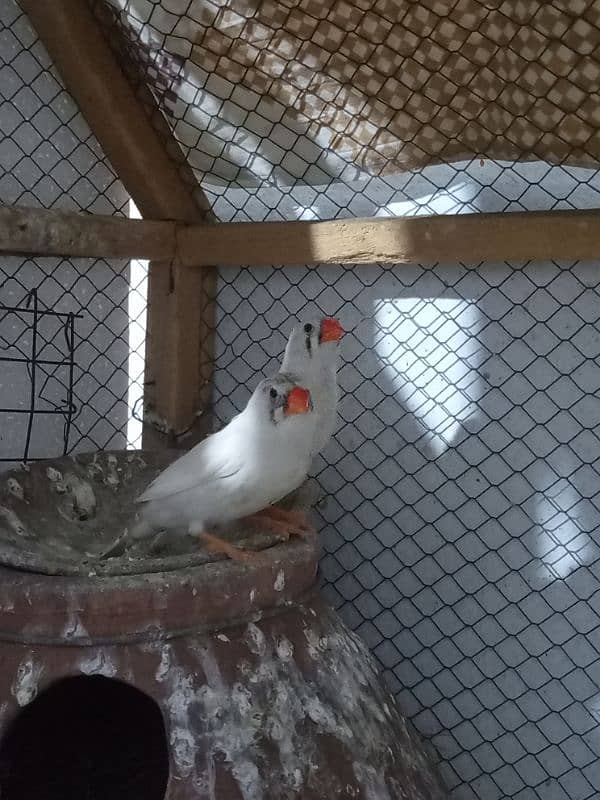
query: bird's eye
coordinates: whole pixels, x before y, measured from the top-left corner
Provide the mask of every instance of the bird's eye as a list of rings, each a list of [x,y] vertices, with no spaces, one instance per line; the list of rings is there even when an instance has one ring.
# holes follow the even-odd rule
[[[308,323],[304,325],[304,331],[306,334],[310,334],[313,330],[313,325],[309,323]]]
[[[275,388],[271,388],[270,391],[270,397],[272,398],[276,398],[278,395],[277,391]]]

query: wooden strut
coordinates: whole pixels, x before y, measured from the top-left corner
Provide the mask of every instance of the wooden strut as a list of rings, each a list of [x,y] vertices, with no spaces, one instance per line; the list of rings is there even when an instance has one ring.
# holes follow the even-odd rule
[[[212,264],[241,266],[346,263],[382,263],[386,264],[531,260],[542,259],[575,260],[597,259],[600,254],[600,210],[582,211],[521,212],[401,218],[348,219],[318,222],[309,221],[253,223],[183,224],[168,221],[143,221],[6,206],[0,206],[0,251],[14,253],[33,253],[45,255],[166,259],[179,263],[182,276],[196,274],[202,270],[186,269]],[[197,304],[197,295],[187,299],[186,308]],[[176,318],[165,320],[167,326],[177,322]]]
[[[41,213],[36,222],[17,224],[18,252],[54,253],[63,255],[152,259],[149,275],[146,351],[146,397],[168,429],[176,431],[187,428],[196,412],[210,402],[213,350],[212,346],[215,270],[205,263],[200,270],[186,270],[175,258],[172,223],[153,223],[83,216],[77,226],[68,216],[54,221]],[[117,62],[85,0],[19,0],[62,77],[67,89],[78,105],[107,157],[144,218],[155,218],[190,223],[204,221],[204,215],[191,190],[183,181]],[[144,446],[168,445],[145,428]],[[42,239],[34,246],[27,246],[25,239],[36,232]]]

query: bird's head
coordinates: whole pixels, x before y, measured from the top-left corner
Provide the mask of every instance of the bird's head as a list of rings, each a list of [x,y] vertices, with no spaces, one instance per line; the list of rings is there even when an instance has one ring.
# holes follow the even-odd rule
[[[312,410],[312,403],[310,393],[306,388],[297,385],[284,376],[278,375],[273,378],[262,381],[257,390],[259,402],[271,423],[278,424],[287,419],[309,414]]]
[[[323,318],[317,326],[309,322],[294,327],[290,335],[286,348],[282,367],[282,371],[302,377],[316,366],[319,360],[319,356],[325,351],[332,350],[337,352],[337,346],[345,331],[337,319],[331,318]]]
[[[311,362],[317,354],[319,345],[319,329],[310,323],[306,323],[294,327],[289,337],[285,352],[283,370],[287,372],[301,376],[310,368]]]

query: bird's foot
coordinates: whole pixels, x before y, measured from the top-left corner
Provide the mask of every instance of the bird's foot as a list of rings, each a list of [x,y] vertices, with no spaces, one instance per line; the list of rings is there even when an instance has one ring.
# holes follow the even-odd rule
[[[247,563],[252,563],[257,562],[260,558],[259,554],[245,551],[225,540],[211,533],[203,532],[198,534],[198,537],[210,552],[214,553],[223,554],[232,560]]]
[[[310,538],[316,536],[316,529],[308,522],[304,513],[300,511],[284,510],[275,506],[270,506],[244,519],[245,523],[256,529],[272,532],[286,541],[292,536],[298,536],[302,538]]]
[[[127,531],[119,535],[99,556],[101,560],[123,556],[128,548]]]

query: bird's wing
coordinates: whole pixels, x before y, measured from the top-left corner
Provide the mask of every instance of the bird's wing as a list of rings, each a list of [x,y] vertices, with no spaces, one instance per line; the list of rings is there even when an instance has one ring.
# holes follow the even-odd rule
[[[243,448],[235,445],[235,430],[230,423],[225,429],[208,437],[187,453],[178,459],[163,471],[138,498],[138,502],[156,501],[201,485],[205,485],[229,478],[237,474],[243,466]]]

